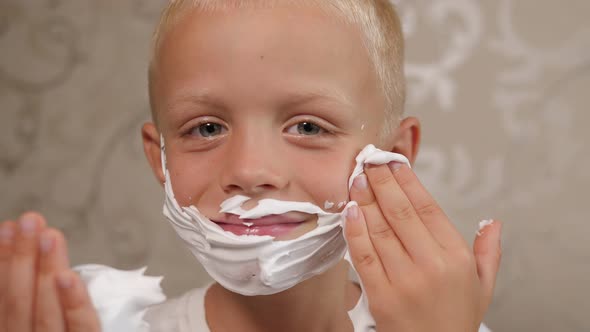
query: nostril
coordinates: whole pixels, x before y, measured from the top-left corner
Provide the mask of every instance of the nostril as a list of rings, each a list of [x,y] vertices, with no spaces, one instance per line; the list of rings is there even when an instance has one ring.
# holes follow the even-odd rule
[[[235,184],[231,184],[226,186],[224,191],[228,194],[241,194],[248,195],[264,193],[264,192],[276,190],[277,188],[276,186],[269,184],[264,184],[253,186],[242,186]]]
[[[238,191],[242,191],[242,189],[241,187],[237,185],[232,184],[227,186],[226,185],[225,191],[228,193],[230,193]]]

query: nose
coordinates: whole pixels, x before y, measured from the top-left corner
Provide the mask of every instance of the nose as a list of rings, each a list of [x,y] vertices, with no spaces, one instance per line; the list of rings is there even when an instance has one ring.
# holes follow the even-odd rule
[[[249,135],[249,137],[235,138],[228,149],[228,157],[226,160],[226,165],[222,173],[221,182],[224,192],[235,195],[240,194],[248,196],[259,196],[269,192],[277,191],[287,186],[288,182],[288,178],[286,170],[282,169],[280,156],[276,150],[281,150],[273,146],[272,140],[256,138],[255,135]]]

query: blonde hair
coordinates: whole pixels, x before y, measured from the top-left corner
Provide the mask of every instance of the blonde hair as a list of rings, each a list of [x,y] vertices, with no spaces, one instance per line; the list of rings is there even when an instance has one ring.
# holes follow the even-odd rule
[[[150,64],[149,76],[150,90],[150,100],[152,101],[152,87],[155,68],[160,48],[167,32],[190,10],[197,10],[202,12],[238,8],[266,8],[280,5],[305,6],[314,5],[339,18],[350,24],[356,24],[362,32],[364,43],[374,67],[383,94],[386,102],[386,124],[384,130],[386,135],[393,127],[398,125],[403,114],[406,94],[404,68],[404,42],[400,20],[395,7],[389,0],[171,0],[163,12],[158,25],[154,34],[154,51]],[[151,102],[152,112],[155,121],[154,103]]]

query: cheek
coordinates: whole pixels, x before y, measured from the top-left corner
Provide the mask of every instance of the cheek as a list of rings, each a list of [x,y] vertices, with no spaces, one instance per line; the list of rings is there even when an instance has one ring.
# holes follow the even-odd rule
[[[348,180],[353,168],[352,159],[347,157],[337,156],[328,156],[322,162],[308,168],[303,172],[301,180],[305,185],[306,191],[312,195],[315,204],[323,208],[325,202],[330,202],[335,204],[331,211],[335,210],[340,202],[348,201],[349,197],[348,188]]]
[[[188,155],[171,155],[167,161],[174,193],[176,199],[180,206],[189,206],[199,201],[208,184],[207,177],[203,177],[202,174],[210,174],[211,170],[207,163],[197,160],[192,160]]]

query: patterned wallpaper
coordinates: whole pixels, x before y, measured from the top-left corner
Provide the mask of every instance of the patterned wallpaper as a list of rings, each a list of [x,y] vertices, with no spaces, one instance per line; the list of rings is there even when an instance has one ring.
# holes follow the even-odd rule
[[[588,331],[590,256],[588,212],[590,153],[588,128],[590,97],[590,1],[508,0],[489,1],[455,0],[398,0],[408,40],[409,114],[420,116],[424,125],[424,144],[415,170],[471,243],[479,220],[493,216],[505,221],[504,258],[495,299],[486,321],[496,331]],[[208,281],[206,275],[179,242],[161,215],[162,193],[144,160],[139,133],[140,125],[149,119],[146,91],[146,70],[151,30],[164,0],[0,0],[0,209],[0,216],[13,218],[26,209],[40,210],[48,217],[50,224],[63,230],[69,239],[73,263],[99,262],[125,269],[148,265],[150,274],[166,274],[165,289],[172,296]]]

